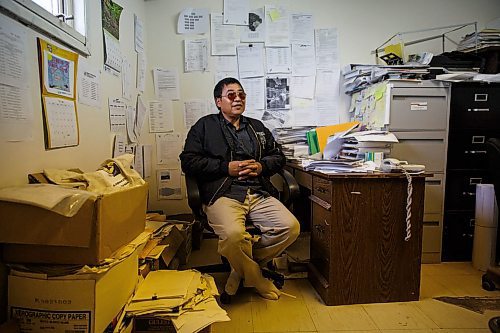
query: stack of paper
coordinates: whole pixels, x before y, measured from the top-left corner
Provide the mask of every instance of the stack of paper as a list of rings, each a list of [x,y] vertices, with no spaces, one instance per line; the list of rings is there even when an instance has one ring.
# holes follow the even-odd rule
[[[394,134],[388,132],[376,131],[361,131],[344,137],[344,140],[342,144],[342,148],[339,155],[341,158],[354,160],[361,159],[375,161],[373,160],[383,159],[384,155],[390,154],[393,142],[397,144],[398,140]]]
[[[307,143],[307,137],[306,133],[313,128],[309,126],[305,126],[303,127],[297,127],[277,128],[275,133],[276,137],[276,141],[281,145],[283,152],[287,159],[292,160],[300,159],[309,155],[309,147]]]
[[[352,64],[344,68],[342,72],[344,80],[344,92],[349,95],[351,95],[362,90],[368,86],[381,81],[393,79],[398,80],[419,80],[423,78],[423,76],[429,73],[428,65],[413,64],[384,66],[378,65],[366,65]]]
[[[457,47],[458,51],[466,52],[470,52],[478,49],[482,49],[496,46],[500,46],[500,29],[484,29],[477,33],[472,33],[465,36],[459,43]]]
[[[226,311],[219,307],[213,296],[218,294],[216,285],[212,277],[208,275],[203,275],[199,272],[194,270],[177,271],[173,270],[161,270],[151,272],[147,275],[146,279],[141,283],[132,299],[126,307],[124,313],[124,317],[152,316],[159,319],[167,319],[171,320],[177,331],[183,333],[196,332],[211,324],[216,322],[229,321]]]

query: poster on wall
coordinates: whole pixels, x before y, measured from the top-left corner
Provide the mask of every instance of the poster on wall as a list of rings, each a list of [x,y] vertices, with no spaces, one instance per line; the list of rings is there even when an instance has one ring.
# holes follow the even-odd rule
[[[79,135],[75,88],[78,57],[76,53],[61,48],[38,37],[38,43],[41,87],[45,145],[46,149],[74,146],[79,145]]]
[[[182,199],[181,184],[181,174],[180,170],[176,169],[161,169],[157,171],[158,200],[173,199]]]

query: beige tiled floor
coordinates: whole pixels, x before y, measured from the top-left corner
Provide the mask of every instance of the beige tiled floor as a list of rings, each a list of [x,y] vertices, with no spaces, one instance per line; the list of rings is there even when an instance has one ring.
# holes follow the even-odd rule
[[[213,333],[259,332],[333,332],[337,333],[344,332],[354,333],[359,332],[423,333],[427,332],[454,333],[471,332],[482,333],[490,332],[487,322],[492,316],[500,315],[500,311],[486,311],[483,315],[463,308],[432,299],[438,296],[500,296],[500,291],[488,292],[481,288],[481,272],[474,269],[470,263],[444,263],[440,264],[426,264],[422,265],[420,300],[415,302],[387,303],[340,306],[326,306],[306,279],[286,280],[284,291],[296,296],[296,299],[284,296],[277,301],[268,301],[246,289],[240,291],[232,300],[231,304],[224,306],[232,321],[213,325]]]

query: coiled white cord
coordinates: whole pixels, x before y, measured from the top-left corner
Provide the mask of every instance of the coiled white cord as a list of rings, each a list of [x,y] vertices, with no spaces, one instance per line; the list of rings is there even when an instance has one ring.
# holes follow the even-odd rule
[[[406,232],[405,241],[409,241],[411,237],[411,214],[412,194],[413,188],[411,175],[404,169],[402,170],[405,175],[407,179],[408,184],[407,187],[407,194],[406,215]]]

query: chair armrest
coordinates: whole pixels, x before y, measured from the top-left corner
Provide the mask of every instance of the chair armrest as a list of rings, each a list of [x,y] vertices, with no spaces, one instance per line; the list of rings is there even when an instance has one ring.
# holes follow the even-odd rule
[[[202,211],[202,203],[199,189],[197,181],[195,177],[187,174],[185,176],[187,194],[188,198],[188,204],[191,209],[196,217],[199,217]]]
[[[300,192],[298,183],[290,172],[284,169],[283,169],[278,172],[278,173],[283,179],[284,183],[283,190],[283,196],[281,200],[284,205],[288,207],[292,202],[295,199],[299,196]]]

